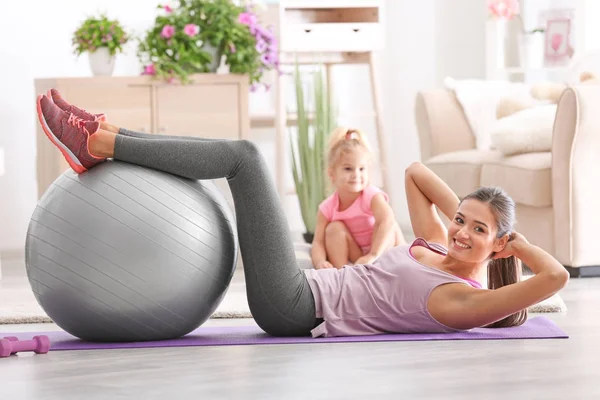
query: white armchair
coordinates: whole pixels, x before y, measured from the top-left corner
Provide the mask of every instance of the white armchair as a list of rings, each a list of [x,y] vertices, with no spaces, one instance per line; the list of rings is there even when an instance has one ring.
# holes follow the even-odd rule
[[[417,93],[416,119],[420,140],[422,161],[442,178],[461,197],[481,186],[502,186],[517,203],[517,229],[533,243],[541,247],[553,255],[568,269],[572,276],[600,276],[600,253],[598,246],[600,235],[600,138],[600,85],[576,85],[566,89],[559,102],[554,125],[551,151],[505,156],[496,150],[476,150],[475,139],[462,109],[453,92],[441,89]]]

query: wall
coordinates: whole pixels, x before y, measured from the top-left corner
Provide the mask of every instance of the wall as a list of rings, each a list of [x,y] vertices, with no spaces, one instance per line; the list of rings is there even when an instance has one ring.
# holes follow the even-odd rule
[[[575,3],[576,9],[576,18],[578,19],[576,29],[577,29],[576,36],[577,40],[581,42],[581,46],[577,49],[584,52],[587,52],[600,49],[600,24],[597,23],[600,16],[600,1],[596,0],[571,0]]]
[[[0,135],[0,146],[6,149],[6,175],[0,178],[0,250],[22,249],[28,222],[37,201],[35,173],[35,107],[34,78],[65,76],[86,76],[90,74],[86,56],[75,59],[71,46],[71,35],[82,19],[89,14],[106,12],[112,17],[119,18],[125,25],[141,33],[153,20],[155,13],[154,5],[159,2],[144,0],[98,0],[82,1],[56,0],[50,1],[30,0],[21,2],[12,2],[4,7],[0,22],[0,29],[3,79],[0,88],[3,94],[0,98],[0,121],[2,128]],[[133,47],[129,47],[129,55],[119,58],[114,75],[138,74],[138,68]]]
[[[485,78],[485,34],[487,15],[486,1],[458,0],[447,1],[443,0],[435,0],[435,44],[436,64],[435,85],[441,87],[446,76],[450,76],[456,79],[479,78]]]
[[[153,22],[158,1],[142,0],[52,0],[31,0],[11,3],[0,16],[0,29],[3,79],[0,88],[3,94],[0,98],[0,146],[6,150],[6,175],[0,178],[0,250],[22,251],[28,222],[36,203],[35,162],[35,93],[33,83],[34,78],[62,76],[89,76],[90,72],[86,56],[76,59],[71,50],[71,34],[86,15],[106,11],[110,17],[117,18],[140,35]],[[417,91],[439,86],[446,75],[457,77],[480,77],[484,74],[483,23],[484,11],[480,2],[471,0],[387,0],[387,51],[381,54],[381,63],[387,148],[394,183],[390,191],[398,220],[405,229],[410,229],[403,185],[403,170],[412,162],[418,160],[418,142],[414,120],[414,99]],[[363,66],[339,67],[335,72],[335,86],[343,114],[351,114],[358,110],[371,110],[371,100],[367,70]],[[114,75],[139,74],[135,48],[132,44],[126,54],[119,57]],[[263,131],[254,133],[270,165],[274,165],[274,148],[271,131]],[[299,231],[303,228],[295,198],[290,196],[284,202],[292,229]],[[374,133],[374,125],[370,119],[346,117],[343,121]],[[262,110],[269,97],[259,93],[252,98],[251,109]]]
[[[414,119],[415,97],[418,91],[442,87],[444,78],[448,75],[458,79],[471,78],[483,78],[485,73],[485,2],[469,0],[437,0],[403,1],[389,0],[388,5],[388,25],[387,29],[388,47],[386,62],[386,124],[388,135],[390,170],[394,171],[396,181],[392,191],[394,211],[403,230],[410,231],[410,223],[404,191],[403,171],[411,163],[420,159],[419,150],[419,142]]]

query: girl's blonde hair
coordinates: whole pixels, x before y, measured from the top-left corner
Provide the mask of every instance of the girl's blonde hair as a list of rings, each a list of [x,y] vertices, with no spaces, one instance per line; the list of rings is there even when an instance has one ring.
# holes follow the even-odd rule
[[[337,127],[330,135],[326,158],[329,167],[334,166],[342,153],[353,150],[357,148],[362,148],[371,157],[371,149],[365,135],[360,130],[344,127]]]

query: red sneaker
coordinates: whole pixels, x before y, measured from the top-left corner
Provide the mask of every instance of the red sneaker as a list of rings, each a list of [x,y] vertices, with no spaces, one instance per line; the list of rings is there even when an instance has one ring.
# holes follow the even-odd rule
[[[76,116],[72,113],[68,113],[64,111],[54,103],[46,95],[40,95],[37,99],[37,112],[40,123],[45,133],[52,143],[57,146],[73,170],[79,174],[106,160],[105,158],[97,157],[90,154],[88,147],[89,136],[98,130],[100,123],[97,121],[86,121]]]
[[[84,120],[89,121],[105,121],[106,119],[105,114],[94,114],[90,113],[71,104],[64,100],[60,94],[57,89],[50,89],[48,92],[47,97],[53,102],[60,108],[64,111],[68,113],[73,113],[77,117]]]

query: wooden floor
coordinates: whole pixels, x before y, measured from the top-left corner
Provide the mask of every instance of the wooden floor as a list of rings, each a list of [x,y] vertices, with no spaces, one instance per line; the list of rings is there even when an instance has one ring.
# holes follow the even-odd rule
[[[561,293],[569,310],[565,315],[550,315],[570,335],[569,339],[541,340],[468,341],[279,345],[79,351],[58,351],[43,355],[24,354],[0,360],[0,399],[86,399],[297,399],[307,400],[326,399],[490,399],[600,399],[600,278],[571,279],[567,288]],[[57,329],[50,325],[0,325],[0,332]],[[207,325],[249,325],[253,320],[210,320]]]

